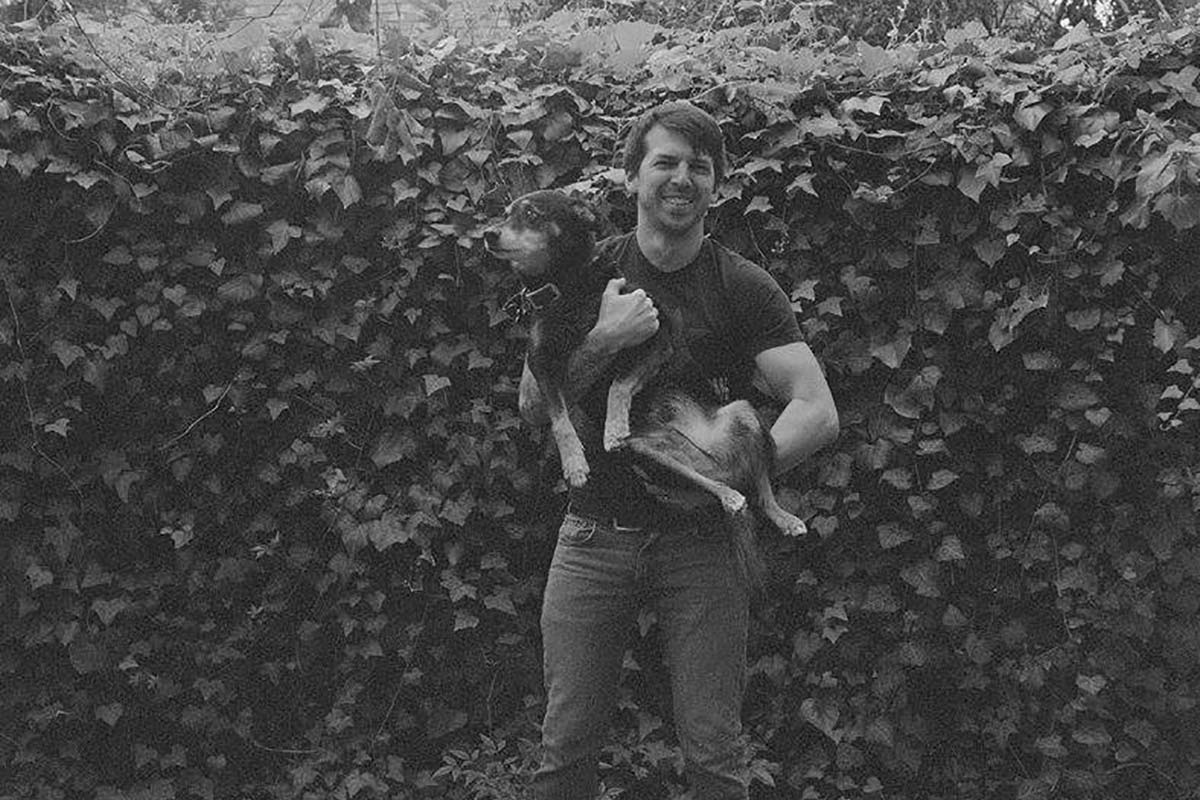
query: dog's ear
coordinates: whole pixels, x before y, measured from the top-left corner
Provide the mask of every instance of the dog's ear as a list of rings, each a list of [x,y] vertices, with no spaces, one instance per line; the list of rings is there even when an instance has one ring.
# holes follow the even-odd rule
[[[571,196],[570,201],[572,210],[587,226],[592,232],[599,232],[603,229],[603,224],[593,205],[589,202],[581,197],[577,196]]]

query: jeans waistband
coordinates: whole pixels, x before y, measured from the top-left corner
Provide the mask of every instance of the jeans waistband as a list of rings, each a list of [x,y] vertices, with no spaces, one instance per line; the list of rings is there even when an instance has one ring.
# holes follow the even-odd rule
[[[708,514],[683,514],[666,512],[653,515],[652,520],[649,515],[641,514],[629,517],[616,514],[579,509],[569,505],[566,513],[587,519],[598,524],[611,528],[614,532],[626,534],[639,534],[652,531],[665,532],[681,532],[699,529],[712,522]]]

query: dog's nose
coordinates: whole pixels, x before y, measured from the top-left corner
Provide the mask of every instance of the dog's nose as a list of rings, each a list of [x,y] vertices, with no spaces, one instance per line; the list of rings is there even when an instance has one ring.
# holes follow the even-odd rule
[[[496,247],[499,243],[499,239],[500,235],[498,230],[494,229],[490,229],[485,231],[483,236],[485,247],[492,249]]]

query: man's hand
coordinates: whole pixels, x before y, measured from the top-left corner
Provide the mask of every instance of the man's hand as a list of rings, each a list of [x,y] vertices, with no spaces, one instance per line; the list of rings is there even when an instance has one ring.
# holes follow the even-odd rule
[[[609,281],[603,293],[597,321],[580,346],[570,357],[563,389],[569,404],[585,392],[612,362],[615,355],[622,349],[634,346],[650,338],[659,328],[658,312],[649,296],[641,288],[627,293],[622,292],[626,282],[624,278],[617,278]],[[519,407],[521,416],[532,424],[541,425],[548,421],[544,399],[527,363],[520,382]]]
[[[609,281],[602,295],[598,319],[589,337],[602,351],[610,354],[638,344],[648,339],[657,331],[659,326],[658,311],[644,290],[637,289],[627,293],[622,291],[627,281],[623,278],[616,278]]]

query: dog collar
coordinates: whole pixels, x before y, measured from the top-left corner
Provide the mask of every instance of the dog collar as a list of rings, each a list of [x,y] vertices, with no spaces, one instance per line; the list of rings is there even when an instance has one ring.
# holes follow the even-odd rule
[[[550,306],[561,297],[561,292],[555,283],[547,283],[534,290],[523,288],[505,303],[503,309],[519,319],[529,314],[539,312]]]

